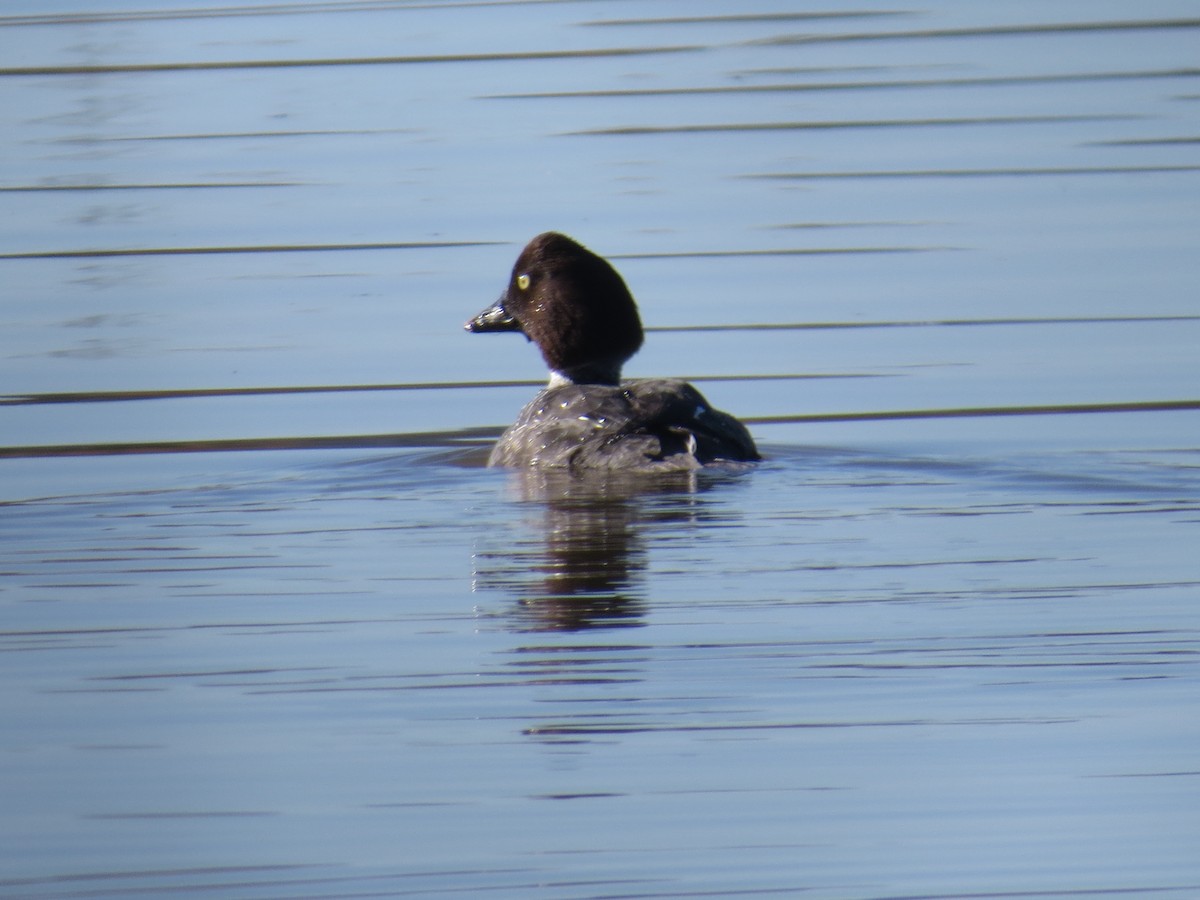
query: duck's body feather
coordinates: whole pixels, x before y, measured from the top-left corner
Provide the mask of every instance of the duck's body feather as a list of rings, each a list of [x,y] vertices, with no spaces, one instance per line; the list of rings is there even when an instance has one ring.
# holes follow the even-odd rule
[[[747,462],[758,458],[754,444],[745,427],[733,417],[711,407],[701,393],[686,382],[673,380],[632,381],[621,386],[564,384],[542,390],[521,412],[515,423],[506,430],[491,453],[488,465],[660,470],[677,471],[694,469],[715,462]]]

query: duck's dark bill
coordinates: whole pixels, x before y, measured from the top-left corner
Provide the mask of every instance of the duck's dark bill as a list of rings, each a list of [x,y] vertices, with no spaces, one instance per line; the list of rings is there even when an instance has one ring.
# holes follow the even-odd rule
[[[522,326],[504,308],[502,304],[498,303],[481,312],[466,323],[465,329],[472,333],[520,331]]]

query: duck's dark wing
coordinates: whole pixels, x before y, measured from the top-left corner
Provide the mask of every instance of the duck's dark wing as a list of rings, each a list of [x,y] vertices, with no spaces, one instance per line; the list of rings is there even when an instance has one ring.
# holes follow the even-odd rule
[[[659,435],[668,453],[681,438],[688,452],[701,464],[719,461],[752,462],[760,458],[753,440],[744,425],[734,417],[713,407],[697,389],[687,382],[674,380],[631,381],[624,389],[632,402],[637,420],[647,423],[647,432]]]

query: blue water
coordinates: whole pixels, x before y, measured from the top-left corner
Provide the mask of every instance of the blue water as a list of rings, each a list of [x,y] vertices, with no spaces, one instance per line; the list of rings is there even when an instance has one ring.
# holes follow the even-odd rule
[[[467,896],[584,898],[772,895],[852,898],[1196,896],[1200,891],[1200,665],[1198,265],[1198,21],[1189,3],[930,4],[912,9],[802,7],[635,2],[157,5],[153,11],[74,2],[7,5],[0,19],[0,722],[0,893],[7,897],[182,896],[252,898]],[[746,419],[767,459],[755,468],[652,482],[533,476],[482,468],[489,444],[545,377],[524,340],[463,334],[462,322],[497,296],[520,245],[548,227],[566,231],[614,261],[637,295],[649,335],[627,374],[689,376],[715,404]]]

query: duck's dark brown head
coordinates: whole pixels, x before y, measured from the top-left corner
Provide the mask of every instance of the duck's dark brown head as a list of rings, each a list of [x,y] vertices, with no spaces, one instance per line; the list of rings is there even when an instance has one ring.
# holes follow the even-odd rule
[[[534,238],[519,255],[505,291],[499,301],[466,323],[466,329],[471,332],[520,331],[538,346],[551,373],[551,382],[619,384],[621,366],[640,349],[644,336],[635,301],[620,275],[608,262],[565,235],[549,231]]]

